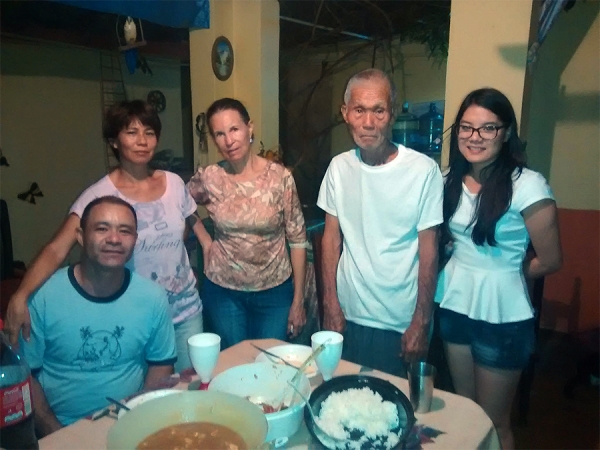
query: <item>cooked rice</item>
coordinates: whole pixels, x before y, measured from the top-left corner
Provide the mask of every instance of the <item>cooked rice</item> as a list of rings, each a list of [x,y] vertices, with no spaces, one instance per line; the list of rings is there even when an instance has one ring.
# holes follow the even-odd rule
[[[354,431],[352,438],[356,437],[355,430],[359,432],[360,438],[344,445],[338,445],[338,448],[360,449],[365,448],[380,448],[391,449],[399,442],[401,430],[397,433],[391,431],[399,426],[399,419],[396,405],[389,401],[384,401],[379,393],[365,387],[360,389],[354,388],[330,394],[321,404],[321,408],[317,420],[320,427],[331,436],[340,439],[351,439],[350,431]],[[327,447],[335,448],[334,444]]]

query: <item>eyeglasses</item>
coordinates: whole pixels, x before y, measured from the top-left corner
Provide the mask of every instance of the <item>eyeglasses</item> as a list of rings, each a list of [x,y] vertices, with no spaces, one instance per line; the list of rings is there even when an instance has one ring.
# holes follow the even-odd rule
[[[472,127],[468,125],[457,124],[455,127],[458,138],[463,139],[470,139],[474,132],[477,132],[480,138],[484,140],[491,140],[496,138],[500,129],[506,128],[508,127],[504,125],[500,126],[496,125],[487,125],[477,128]]]

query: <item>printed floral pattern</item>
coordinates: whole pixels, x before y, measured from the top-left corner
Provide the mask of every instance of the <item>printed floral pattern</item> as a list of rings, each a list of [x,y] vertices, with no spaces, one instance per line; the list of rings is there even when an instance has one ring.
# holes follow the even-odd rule
[[[222,163],[199,169],[187,185],[196,202],[205,206],[215,225],[215,233],[205,274],[211,281],[225,288],[248,291],[259,291],[278,286],[290,277],[292,270],[285,239],[291,247],[306,247],[306,232],[304,220],[294,180],[289,170],[278,164],[269,161],[264,171],[255,181],[237,182],[226,171]]]

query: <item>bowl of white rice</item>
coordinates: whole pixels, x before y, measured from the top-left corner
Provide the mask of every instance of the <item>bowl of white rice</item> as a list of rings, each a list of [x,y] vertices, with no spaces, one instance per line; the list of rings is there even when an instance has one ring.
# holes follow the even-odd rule
[[[397,387],[385,380],[379,378],[361,375],[349,375],[336,377],[322,384],[313,391],[309,400],[321,429],[342,441],[333,441],[322,434],[315,426],[314,421],[306,408],[304,412],[305,422],[311,434],[327,448],[332,449],[372,450],[383,449],[401,449],[415,422],[414,412],[409,400]]]

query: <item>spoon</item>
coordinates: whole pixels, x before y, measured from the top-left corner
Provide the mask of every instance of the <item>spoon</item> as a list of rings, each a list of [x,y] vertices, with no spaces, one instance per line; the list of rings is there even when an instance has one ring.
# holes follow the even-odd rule
[[[325,341],[316,348],[315,348],[311,354],[298,369],[296,373],[290,381],[288,381],[288,384],[295,385],[303,372],[314,359],[323,351],[325,347],[332,339],[328,339]],[[281,400],[277,403],[277,407],[274,408],[275,412],[279,411],[283,405],[285,398],[287,394],[287,389],[283,389]]]
[[[302,399],[305,403],[310,415],[312,418],[315,427],[318,432],[323,435],[324,439],[329,439],[333,442],[335,447],[337,448],[337,444],[345,444],[347,440],[342,439],[332,436],[325,431],[319,424],[317,416],[314,412],[312,407],[305,395],[293,384],[288,381],[288,383],[293,389]]]
[[[114,404],[120,408],[126,410],[126,411],[130,411],[131,409],[127,406],[121,402],[117,400],[110,397],[106,397],[106,401],[107,399],[109,402]]]

